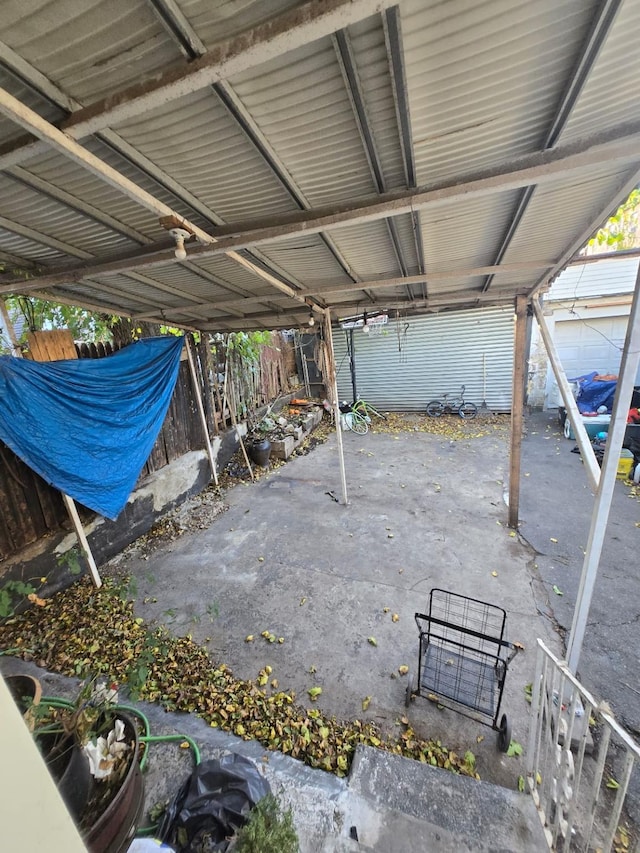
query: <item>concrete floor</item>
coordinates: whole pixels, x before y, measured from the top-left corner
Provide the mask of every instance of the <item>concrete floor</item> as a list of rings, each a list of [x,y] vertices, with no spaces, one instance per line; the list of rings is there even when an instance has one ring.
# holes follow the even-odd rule
[[[250,486],[239,486],[225,495],[229,508],[206,527],[153,547],[141,542],[112,563],[111,570],[130,572],[137,580],[137,612],[207,644],[213,656],[230,664],[238,677],[253,679],[269,663],[281,688],[296,690],[298,703],[310,705],[306,691],[311,686],[323,687],[317,704],[337,717],[370,717],[388,732],[398,731],[407,680],[397,672],[403,663],[416,670],[418,645],[413,612],[427,608],[429,589],[437,586],[494,603],[507,609],[507,637],[525,645],[508,672],[503,707],[513,722],[513,737],[526,748],[529,718],[523,687],[533,678],[536,637],[541,636],[556,654],[564,652],[561,637],[570,624],[593,500],[579,459],[557,429],[555,415],[536,413],[528,418],[524,443],[520,530],[517,536],[507,528],[503,496],[508,465],[508,431],[457,441],[416,431],[392,435],[344,435],[351,505],[337,505],[326,492],[340,493],[335,437]],[[386,799],[398,785],[390,756],[377,752],[376,791],[360,792],[357,779],[340,780],[275,753],[267,757],[260,746],[207,727],[200,719],[146,707],[154,732],[189,732],[208,756],[229,748],[247,754],[260,764],[285,803],[292,805],[305,853],[357,849],[342,837],[351,822],[357,823],[367,850],[388,850],[378,833],[386,818],[396,820],[402,852],[422,849],[426,831],[437,833],[439,849],[482,849],[487,834],[457,827],[447,848],[442,833],[452,816],[448,795],[438,798],[443,783],[421,766],[425,791],[398,807]],[[604,558],[580,670],[587,688],[612,702],[619,717],[634,729],[637,715],[636,640],[638,576],[634,568],[635,524],[640,508],[622,482],[616,487]],[[474,751],[482,779],[513,789],[524,770],[524,759],[498,753],[491,729],[418,698],[407,713],[419,736],[439,738],[457,752]],[[148,805],[171,795],[189,769],[189,757],[170,747],[156,747],[147,780]],[[519,831],[530,833],[530,842],[505,843],[504,850],[543,849],[535,836],[536,822],[523,811]],[[470,787],[458,816],[469,822],[471,799],[484,810],[486,795]],[[63,678],[45,675],[46,692],[64,694]],[[438,801],[435,825],[424,826],[425,807]],[[2,670],[13,671],[29,665],[5,657]],[[630,810],[637,823],[637,780],[633,781]],[[512,791],[513,804],[523,809],[531,800]],[[264,629],[285,640],[271,644],[259,636]],[[411,808],[418,809],[423,821],[410,826]],[[496,795],[495,821],[506,806]],[[366,711],[361,710],[364,697],[372,697]],[[565,595],[553,593],[554,582]]]
[[[207,644],[214,657],[229,664],[238,678],[253,679],[269,663],[281,689],[294,690],[300,703],[311,705],[306,690],[317,685],[323,689],[316,705],[338,718],[373,718],[385,731],[399,733],[398,718],[403,715],[407,677],[397,673],[402,664],[417,669],[418,635],[413,613],[427,609],[430,588],[439,587],[490,602],[506,609],[508,638],[525,645],[508,672],[503,707],[513,723],[513,739],[526,745],[529,715],[523,688],[533,678],[536,637],[541,636],[558,653],[561,647],[551,621],[541,618],[536,607],[534,553],[507,528],[503,491],[508,462],[508,436],[504,429],[459,442],[424,433],[344,435],[350,502],[345,508],[325,493],[340,490],[336,436],[307,455],[297,458],[251,486],[238,486],[225,496],[230,508],[205,530],[184,536],[147,556],[133,548],[116,564],[138,580],[137,613]],[[514,789],[524,768],[524,759],[499,754],[492,730],[450,710],[440,710],[426,699],[416,698],[407,714],[419,735],[440,739],[456,752],[474,751],[482,778]],[[285,640],[271,644],[260,636],[266,630]],[[371,697],[367,711],[361,710],[364,697]]]

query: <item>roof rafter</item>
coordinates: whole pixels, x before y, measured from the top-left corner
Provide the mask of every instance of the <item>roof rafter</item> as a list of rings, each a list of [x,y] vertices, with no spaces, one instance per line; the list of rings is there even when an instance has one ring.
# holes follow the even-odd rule
[[[274,217],[263,221],[234,224],[217,230],[215,245],[189,247],[190,260],[222,254],[300,234],[313,233],[329,228],[375,220],[407,212],[422,207],[480,195],[492,194],[536,183],[548,183],[605,164],[634,163],[637,159],[640,146],[640,121],[613,127],[607,131],[586,137],[565,147],[559,146],[548,152],[537,152],[506,161],[498,167],[463,176],[459,180],[440,182],[410,190],[397,191],[327,208]],[[173,252],[151,250],[86,266],[82,265],[25,282],[19,280],[0,286],[0,292],[22,291],[72,280],[78,281],[85,275],[115,273],[128,269],[143,269],[165,264],[173,258]]]
[[[383,17],[383,28],[391,78],[398,131],[401,147],[406,184],[408,188],[415,188],[417,184],[415,161],[404,57],[399,7],[395,5],[385,10]],[[411,216],[419,270],[422,274],[426,270],[420,211],[412,211]],[[423,298],[427,298],[427,285],[423,284]]]
[[[346,30],[341,30],[333,34],[332,40],[347,92],[375,188],[380,195],[387,191],[386,181],[368,116],[366,105],[349,36]],[[404,276],[408,275],[408,269],[396,223],[388,217],[385,222],[398,266]],[[412,295],[409,287],[407,287],[407,295],[411,299]]]

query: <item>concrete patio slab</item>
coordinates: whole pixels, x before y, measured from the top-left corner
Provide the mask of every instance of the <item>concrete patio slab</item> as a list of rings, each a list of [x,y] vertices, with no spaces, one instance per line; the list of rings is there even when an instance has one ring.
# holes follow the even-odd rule
[[[513,722],[513,739],[526,744],[529,714],[523,688],[533,677],[536,636],[560,650],[552,624],[539,616],[532,586],[536,582],[532,551],[507,529],[503,495],[508,446],[506,430],[489,426],[489,434],[457,441],[424,433],[344,435],[350,498],[348,507],[336,503],[326,492],[338,489],[338,463],[335,437],[250,486],[240,486],[226,494],[229,509],[204,530],[188,534],[147,554],[130,548],[112,567],[134,575],[138,587],[136,613],[207,644],[213,657],[230,665],[238,678],[255,679],[263,666],[270,665],[281,689],[294,690],[300,704],[311,706],[307,690],[318,685],[323,691],[316,704],[331,716],[373,719],[385,732],[399,734],[407,681],[397,670],[402,665],[417,669],[418,633],[413,614],[426,609],[430,589],[437,586],[506,608],[508,638],[524,645],[507,674],[503,708]],[[418,736],[440,739],[458,753],[475,752],[481,777],[513,789],[524,768],[524,760],[497,752],[495,734],[485,725],[416,697],[407,713]],[[260,636],[264,630],[277,637],[272,644]]]

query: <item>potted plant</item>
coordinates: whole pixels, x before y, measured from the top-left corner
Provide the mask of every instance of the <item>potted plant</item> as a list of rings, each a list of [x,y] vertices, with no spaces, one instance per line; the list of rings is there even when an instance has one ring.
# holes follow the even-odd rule
[[[144,786],[139,764],[139,737],[135,721],[117,705],[117,690],[93,679],[83,685],[74,703],[53,699],[43,700],[38,707],[33,734],[68,809],[82,833],[85,844],[91,853],[115,853],[126,850],[132,838],[142,811],[144,796]]]
[[[269,464],[271,449],[271,442],[267,435],[272,432],[276,426],[275,421],[266,415],[256,426],[253,430],[251,440],[249,443],[248,452],[255,464],[266,468]]]

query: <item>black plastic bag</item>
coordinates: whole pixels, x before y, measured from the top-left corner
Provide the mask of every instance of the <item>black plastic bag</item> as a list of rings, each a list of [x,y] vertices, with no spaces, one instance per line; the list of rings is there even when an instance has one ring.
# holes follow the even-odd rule
[[[270,792],[270,786],[253,763],[242,756],[230,753],[217,760],[213,759],[202,762],[185,782],[167,809],[158,834],[161,840],[173,846],[178,853],[212,853],[216,851],[226,851],[232,836],[246,823],[250,810],[263,797]]]

